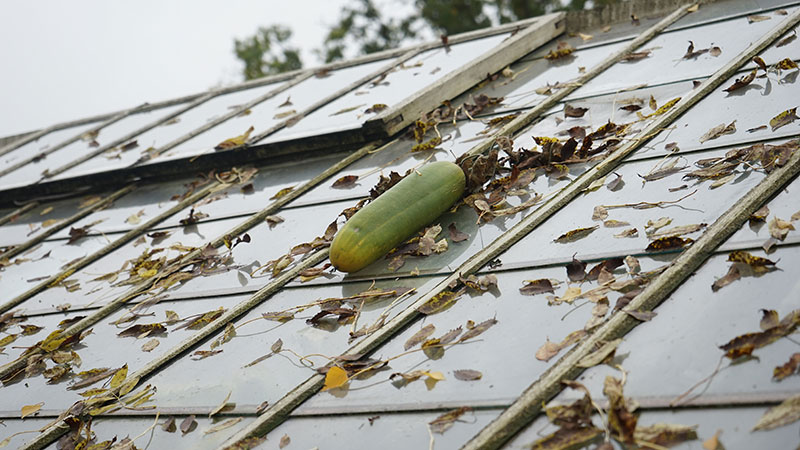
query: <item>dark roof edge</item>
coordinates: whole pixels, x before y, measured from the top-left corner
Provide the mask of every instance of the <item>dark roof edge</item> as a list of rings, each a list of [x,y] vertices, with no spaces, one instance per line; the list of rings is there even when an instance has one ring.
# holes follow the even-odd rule
[[[143,165],[32,184],[4,190],[0,196],[0,207],[12,207],[24,203],[80,195],[89,191],[105,190],[117,188],[122,184],[132,182],[157,182],[206,173],[212,170],[227,170],[233,167],[255,165],[259,166],[276,164],[316,156],[353,151],[369,142],[385,139],[382,131],[362,128],[359,133],[354,133],[350,130],[292,140],[269,143],[204,154],[191,158],[181,158]]]

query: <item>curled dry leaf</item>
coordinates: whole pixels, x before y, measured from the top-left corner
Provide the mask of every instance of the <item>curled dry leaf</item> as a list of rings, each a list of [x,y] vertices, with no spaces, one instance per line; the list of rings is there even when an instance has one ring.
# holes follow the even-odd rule
[[[462,407],[443,414],[437,417],[428,424],[431,431],[432,432],[441,434],[448,430],[461,416],[467,412],[473,409],[469,407]]]
[[[545,293],[554,293],[554,289],[552,283],[549,279],[539,279],[535,280],[525,280],[526,285],[519,289],[520,293],[524,295],[535,295]]]
[[[545,343],[538,349],[535,355],[536,359],[547,362],[551,358],[559,353],[562,348],[559,343],[553,342],[547,338]]]
[[[585,270],[586,266],[586,263],[577,259],[573,256],[572,260],[566,267],[568,277],[570,281],[577,282],[582,281],[586,276]],[[550,291],[552,294],[552,285]],[[549,280],[543,280],[546,281],[549,283]],[[541,279],[536,281],[542,281]]]
[[[448,227],[449,235],[451,241],[455,243],[463,241],[469,239],[469,234],[459,231],[456,227],[455,223],[451,223]]]
[[[214,149],[218,151],[223,150],[228,150],[234,148],[239,147],[245,144],[250,135],[254,130],[254,128],[252,125],[247,131],[241,135],[231,138],[225,140],[217,145]]]
[[[563,234],[554,240],[554,242],[561,243],[568,243],[576,241],[586,237],[600,227],[597,224],[596,226],[590,227],[580,228],[569,231]]]
[[[791,230],[796,230],[792,223],[781,219],[777,217],[773,217],[773,218],[768,224],[768,228],[771,236],[778,240],[783,241]]]
[[[180,429],[183,436],[195,430],[198,424],[196,420],[196,416],[193,414],[183,420],[180,425]]]
[[[700,144],[710,140],[716,139],[724,135],[728,135],[736,133],[736,125],[735,127],[736,120],[727,125],[721,124],[711,129],[699,138]]]
[[[771,127],[773,132],[780,128],[793,122],[799,118],[796,114],[796,107],[782,112],[770,120],[769,124]]]
[[[757,69],[753,69],[751,72],[744,76],[737,78],[733,84],[724,90],[726,92],[732,92],[736,90],[740,89],[750,84],[755,78],[757,73]]]
[[[564,105],[564,117],[578,118],[583,117],[588,110],[588,108],[578,107],[574,107],[568,104]]]
[[[341,189],[349,189],[355,187],[356,183],[359,178],[357,175],[347,175],[337,179],[331,186],[332,188]]]
[[[780,381],[791,375],[800,373],[798,370],[798,366],[800,366],[800,353],[794,353],[785,364],[775,367],[773,371],[773,377],[776,381]]]

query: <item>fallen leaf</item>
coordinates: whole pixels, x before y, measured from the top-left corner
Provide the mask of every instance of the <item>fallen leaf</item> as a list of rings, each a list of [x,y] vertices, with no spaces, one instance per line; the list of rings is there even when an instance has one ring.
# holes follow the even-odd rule
[[[657,313],[653,311],[643,311],[633,310],[635,311],[628,310],[624,310],[624,312],[638,320],[644,322],[649,321],[657,315]]]
[[[551,358],[559,353],[562,348],[559,343],[553,342],[547,338],[545,343],[538,349],[535,355],[536,359],[547,362]]]
[[[524,295],[535,295],[545,293],[554,293],[554,289],[550,280],[548,279],[540,279],[536,280],[525,280],[526,285],[519,289],[520,293]]]
[[[653,241],[644,249],[648,252],[652,252],[666,250],[670,249],[681,248],[695,241],[689,238],[683,238],[676,236],[671,236],[657,239]]]
[[[576,107],[566,104],[564,107],[564,113],[565,117],[579,118],[583,116],[588,110],[588,108]]]
[[[291,441],[290,437],[288,434],[284,434],[281,438],[279,442],[279,449],[282,449],[289,445]]]
[[[596,225],[597,226],[590,227],[580,228],[569,231],[563,234],[554,240],[554,242],[561,243],[568,243],[573,242],[586,237],[600,227]]]
[[[38,412],[43,406],[46,402],[41,402],[31,405],[24,405],[21,409],[21,419],[23,419]]]
[[[197,421],[195,419],[195,415],[190,415],[183,420],[180,425],[180,429],[183,435],[185,435],[196,429],[197,425]]]
[[[328,369],[326,375],[324,385],[321,391],[326,391],[330,389],[339,388],[345,385],[349,381],[347,373],[345,370],[337,366],[333,366]]]
[[[356,175],[346,175],[336,180],[331,186],[332,188],[341,189],[347,189],[352,188],[356,186],[356,181],[360,178]]]
[[[595,366],[603,361],[616,350],[616,349],[622,341],[622,337],[605,343],[598,349],[582,358],[577,364],[578,367],[587,368]]]
[[[791,375],[800,373],[798,370],[798,366],[800,366],[800,353],[794,353],[785,364],[778,366],[773,369],[773,377],[776,381],[780,381]]]
[[[435,326],[432,324],[428,324],[421,329],[409,338],[404,345],[404,350],[409,350],[424,341],[429,337],[435,332]]]
[[[736,133],[736,125],[735,127],[736,120],[727,125],[721,124],[709,130],[702,136],[701,136],[699,140],[701,144],[707,141],[711,140],[716,139],[724,135],[728,135]]]
[[[582,281],[586,276],[585,270],[586,266],[586,263],[577,259],[573,256],[572,260],[566,267],[568,277],[570,281],[577,282]],[[552,285],[550,291],[552,294]],[[549,283],[549,280],[543,280],[546,281]],[[537,281],[543,281],[542,279]]]
[[[757,69],[753,69],[751,72],[746,75],[736,79],[734,83],[723,91],[727,92],[732,92],[748,85],[755,79],[757,73]]]
[[[270,200],[274,200],[283,197],[293,191],[294,187],[295,186],[291,186],[280,190],[274,195],[270,198]]]
[[[758,15],[749,15],[751,16],[747,16],[748,23],[750,24],[759,22],[769,20],[772,18],[768,16]]]
[[[232,391],[229,391],[229,392],[223,401],[216,407],[210,412],[208,416],[209,418],[220,412],[228,405],[228,401],[232,395]]]
[[[418,311],[424,314],[429,315],[442,311],[453,305],[460,295],[450,290],[443,290],[430,299],[424,304],[417,308]]]
[[[719,438],[723,430],[717,430],[713,436],[703,442],[702,446],[704,450],[724,450],[724,446],[720,443]]]
[[[800,394],[783,401],[781,404],[767,410],[754,427],[752,431],[769,430],[783,426],[794,422],[800,419]]]
[[[218,144],[214,149],[218,151],[221,150],[226,150],[230,149],[244,145],[246,141],[254,130],[253,125],[246,131],[241,135],[231,138],[225,140]]]
[[[769,124],[772,128],[773,132],[780,128],[793,122],[799,118],[796,114],[796,107],[782,112],[770,120]]]
[[[463,241],[469,239],[469,234],[459,231],[456,227],[455,223],[451,223],[448,227],[450,237],[451,241],[455,243]]]
[[[768,224],[768,228],[771,236],[778,240],[783,241],[791,230],[796,230],[792,223],[781,219],[777,217],[773,217],[773,218]]]
[[[460,370],[454,370],[453,373],[455,378],[459,380],[466,381],[471,381],[478,380],[482,378],[482,374],[480,371],[467,369]]]
[[[244,417],[237,417],[235,418],[229,419],[214,426],[208,429],[204,430],[204,435],[215,433],[231,427],[239,423]]]
[[[469,407],[463,407],[447,412],[435,418],[433,421],[429,422],[429,427],[432,432],[442,434],[452,426],[456,420],[457,420],[465,413],[473,409]]]
[[[160,341],[157,339],[153,338],[146,342],[142,345],[141,350],[145,352],[149,352],[151,351],[160,345]]]

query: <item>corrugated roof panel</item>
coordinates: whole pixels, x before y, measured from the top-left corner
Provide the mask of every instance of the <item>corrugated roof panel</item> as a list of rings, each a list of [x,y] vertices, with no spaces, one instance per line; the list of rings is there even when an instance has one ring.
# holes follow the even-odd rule
[[[48,178],[44,175],[47,170],[54,170],[71,161],[81,154],[81,152],[93,150],[96,146],[90,142],[78,140],[50,154],[46,158],[32,162],[0,178],[0,187],[5,188],[30,184],[35,180],[42,180]],[[111,124],[100,130],[98,136],[93,139],[101,145],[105,145],[162,117],[183,106],[177,105],[141,113],[133,114]]]
[[[187,247],[201,247],[210,239],[224,232],[240,220],[229,219],[168,230],[166,237],[158,235],[144,239],[145,243],[134,241],[127,244],[68,277],[68,283],[79,283],[80,289],[70,292],[61,287],[47,289],[20,305],[24,308],[35,308],[68,302],[74,305],[83,305],[87,304],[102,305],[132,288],[131,284],[124,284],[126,280],[140,281],[148,277],[135,276],[142,267],[145,273],[152,268],[162,268],[161,259],[169,260],[188,253]],[[145,260],[150,262],[136,268],[128,261],[135,262],[140,256],[146,256]],[[67,247],[58,240],[55,247]],[[119,275],[115,278],[109,274],[119,270]],[[51,275],[56,271],[50,271],[41,275]],[[109,239],[114,239],[118,236],[108,235]],[[95,280],[107,274],[108,278]],[[97,237],[85,241],[95,241]],[[199,208],[195,213],[203,212]],[[184,216],[188,217],[188,210]]]
[[[46,277],[59,272],[68,264],[73,261],[102,248],[107,244],[107,240],[101,236],[95,236],[81,240],[75,245],[64,245],[64,241],[45,241],[41,245],[25,252],[11,260],[11,264],[3,268],[2,276],[3,286],[3,302],[11,299],[27,290]],[[45,303],[32,304],[30,308],[52,307],[65,303],[59,296],[55,296]],[[65,288],[59,287],[55,289],[61,290]]]
[[[799,134],[798,121],[773,130],[769,124],[772,119],[788,109],[800,106],[796,100],[800,95],[800,83],[779,83],[775,81],[756,78],[749,86],[728,93],[723,91],[733,84],[735,79],[747,75],[747,72],[739,72],[689,111],[675,121],[674,126],[654,137],[652,142],[659,143],[655,149],[640,153],[653,156],[665,154],[664,145],[671,142],[678,142],[681,150],[691,150],[728,145],[738,145],[789,136]],[[726,126],[734,122],[735,132],[721,133],[718,137],[704,136],[714,128],[721,125]],[[783,75],[798,74],[796,69]],[[773,64],[778,61],[771,60],[767,64]]]
[[[504,98],[501,104],[494,112],[507,111],[521,109],[537,104],[549,95],[548,87],[568,83],[581,75],[581,68],[588,69],[600,62],[610,54],[624,47],[628,42],[619,42],[583,50],[575,51],[567,57],[551,60],[540,58],[529,60],[524,59],[514,63],[510,67],[513,73],[510,77],[502,75],[495,80],[489,82],[485,85],[471,90],[455,99],[453,103],[470,102],[470,98],[482,94]],[[546,46],[550,51],[555,51],[559,43],[551,43]]]
[[[182,157],[210,152],[224,140],[238,136],[246,132],[250,126],[254,127],[251,138],[303,111],[309,106],[386,64],[392,60],[380,60],[333,71],[323,74],[313,76],[277,95],[251,108],[249,114],[236,117],[199,135],[192,138],[165,153],[164,158]],[[157,158],[149,163],[157,162]]]
[[[282,141],[295,138],[347,129],[357,128],[373,114],[365,111],[378,103],[390,107],[424,87],[430,86],[438,80],[466,64],[477,56],[495,47],[506,38],[506,33],[452,45],[448,51],[443,48],[435,48],[422,53],[399,67],[382,79],[372,81],[328,104],[313,113],[293,127],[286,128],[267,138],[261,143]]]
[[[15,220],[3,225],[0,229],[0,245],[20,244],[39,235],[51,227],[56,226],[61,222],[84,208],[90,208],[110,193],[104,192],[96,194],[92,194],[44,203],[21,215]]]
[[[751,23],[744,17],[660,34],[639,50],[652,50],[648,57],[632,62],[620,62],[605,71],[586,86],[580,88],[571,94],[568,99],[618,91],[642,83],[653,85],[702,78],[711,74],[736,55],[743,51],[751,43],[774,27],[784,16],[775,15],[775,19]],[[719,47],[721,52],[715,57],[715,52],[709,51],[687,58],[689,41],[694,43],[693,52]]]
[[[137,141],[139,147],[126,151],[119,148],[110,150],[99,156],[89,160],[55,177],[57,179],[126,167],[135,163],[142,157],[149,154],[148,150],[156,150],[202,125],[236,109],[244,104],[261,96],[276,88],[281,83],[273,83],[217,96],[189,110],[181,115],[143,133],[133,139]]]
[[[150,381],[157,385],[161,396],[159,407],[197,407],[212,408],[216,406],[211,399],[222,398],[232,391],[230,400],[241,406],[256,407],[263,401],[275,402],[290,390],[329,362],[328,358],[337,356],[350,346],[348,339],[354,325],[346,320],[338,321],[341,314],[353,316],[343,311],[361,311],[355,329],[372,325],[383,314],[389,319],[417,296],[410,293],[402,296],[367,297],[363,299],[335,300],[377,290],[392,291],[400,289],[416,288],[420,292],[424,292],[436,283],[438,279],[418,277],[414,279],[353,283],[285,289],[237,320],[236,338],[215,348],[223,352],[198,361],[183,358],[153,376]],[[198,299],[210,309],[237,303],[230,298]],[[292,314],[294,319],[283,322],[262,318],[264,313]],[[271,353],[271,347],[279,338],[282,342],[281,352],[247,367],[259,358]],[[307,324],[324,309],[332,309],[334,313],[318,319],[317,326]],[[203,345],[200,350],[211,350],[212,340]],[[390,307],[398,298],[402,299],[394,308]],[[303,355],[309,359],[300,360]]]
[[[313,413],[325,414],[360,411],[406,410],[436,408],[451,408],[467,405],[479,407],[502,407],[511,403],[523,389],[552,365],[556,358],[548,362],[535,359],[536,350],[548,339],[557,343],[573,331],[582,330],[592,315],[592,303],[580,306],[585,300],[549,305],[549,296],[563,297],[569,286],[564,265],[496,273],[497,287],[480,294],[470,288],[454,305],[443,312],[428,316],[407,328],[383,345],[376,355],[384,359],[411,352],[390,362],[389,368],[363,380],[351,380],[347,392],[333,391],[319,392],[297,409],[298,414]],[[392,373],[410,373],[416,370],[442,373],[445,379],[431,388],[422,378],[405,384],[397,376],[393,383],[387,379]],[[553,279],[553,292],[534,295],[523,295],[520,290],[527,280]],[[424,340],[440,339],[455,328],[461,332],[453,342],[443,348],[433,347],[427,351],[420,351]],[[498,323],[476,337],[458,342],[470,329],[469,321],[476,325],[493,318]],[[476,370],[482,375],[479,381],[460,381],[454,372],[459,370]],[[642,270],[652,270],[664,264],[663,260],[642,258]],[[433,327],[427,338],[412,345],[408,342],[417,332]],[[597,286],[597,281],[579,285],[585,292]],[[528,252],[535,253],[536,248],[528,248]]]
[[[16,163],[21,160],[48,148],[52,148],[65,141],[80,135],[94,127],[98,126],[101,122],[94,122],[49,132],[38,139],[22,145],[4,155],[0,156],[0,160],[4,168]]]
[[[476,410],[465,413],[446,432],[432,434],[428,433],[428,423],[448,411],[430,411],[407,414],[381,414],[376,417],[372,414],[323,417],[298,417],[289,419],[272,433],[269,441],[255,448],[260,449],[272,448],[286,434],[291,440],[291,445],[300,448],[349,448],[418,449],[434,447],[452,449],[458,447],[462,441],[461,437],[473,433],[489,422],[497,415],[497,411],[487,410]]]

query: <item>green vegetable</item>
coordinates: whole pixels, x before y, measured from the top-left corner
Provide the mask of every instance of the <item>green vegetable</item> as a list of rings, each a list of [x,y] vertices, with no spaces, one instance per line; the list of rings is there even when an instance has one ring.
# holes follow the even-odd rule
[[[350,218],[334,238],[330,252],[330,261],[338,270],[346,272],[355,272],[367,266],[381,257],[410,237],[422,227],[432,222],[461,198],[465,188],[465,176],[460,167],[450,162],[441,161],[429,164],[410,174]]]

